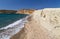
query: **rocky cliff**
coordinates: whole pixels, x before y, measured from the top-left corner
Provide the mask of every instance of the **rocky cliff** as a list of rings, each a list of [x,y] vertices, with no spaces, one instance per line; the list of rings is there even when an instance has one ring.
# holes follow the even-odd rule
[[[36,10],[30,9],[22,9],[20,10],[0,10],[0,13],[9,14],[31,14]]]
[[[31,14],[36,10],[32,9],[22,9],[20,10],[19,10],[15,13],[22,14]]]

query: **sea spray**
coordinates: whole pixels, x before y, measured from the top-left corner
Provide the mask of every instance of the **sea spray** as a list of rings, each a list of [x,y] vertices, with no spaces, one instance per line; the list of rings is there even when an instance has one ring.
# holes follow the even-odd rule
[[[27,22],[28,15],[27,17],[26,15],[26,17],[15,22],[7,26],[0,29],[0,39],[10,39],[10,37],[19,32],[24,26],[25,22]]]

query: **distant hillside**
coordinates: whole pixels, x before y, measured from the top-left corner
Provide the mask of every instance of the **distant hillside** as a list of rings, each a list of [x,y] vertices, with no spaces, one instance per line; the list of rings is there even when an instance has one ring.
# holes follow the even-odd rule
[[[1,13],[7,14],[6,13],[10,14],[14,14],[18,11],[12,10],[0,10],[0,14]]]
[[[36,10],[32,9],[23,9],[19,10],[0,10],[0,15],[1,13],[8,14],[31,14]]]
[[[31,14],[36,10],[32,9],[22,9],[20,10],[19,10],[15,13],[22,14]]]

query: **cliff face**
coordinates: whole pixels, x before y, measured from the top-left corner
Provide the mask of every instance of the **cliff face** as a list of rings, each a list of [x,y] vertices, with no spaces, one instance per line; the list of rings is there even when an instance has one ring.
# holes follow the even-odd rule
[[[31,14],[36,10],[30,9],[23,9],[21,10],[17,10],[19,11],[13,10],[0,10],[0,13],[9,14]]]
[[[60,8],[45,8],[47,9],[38,10],[33,13],[33,19],[40,23],[40,25],[49,31],[51,36],[54,38],[52,39],[60,39]]]
[[[19,10],[15,13],[22,14],[31,14],[36,10],[30,9],[21,9],[23,10]]]

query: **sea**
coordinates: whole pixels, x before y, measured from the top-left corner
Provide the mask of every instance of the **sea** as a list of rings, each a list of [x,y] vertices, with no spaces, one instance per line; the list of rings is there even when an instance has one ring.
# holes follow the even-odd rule
[[[24,25],[27,21],[27,19],[29,15],[27,14],[0,14],[0,39],[10,39],[10,37],[19,32],[24,26]]]

